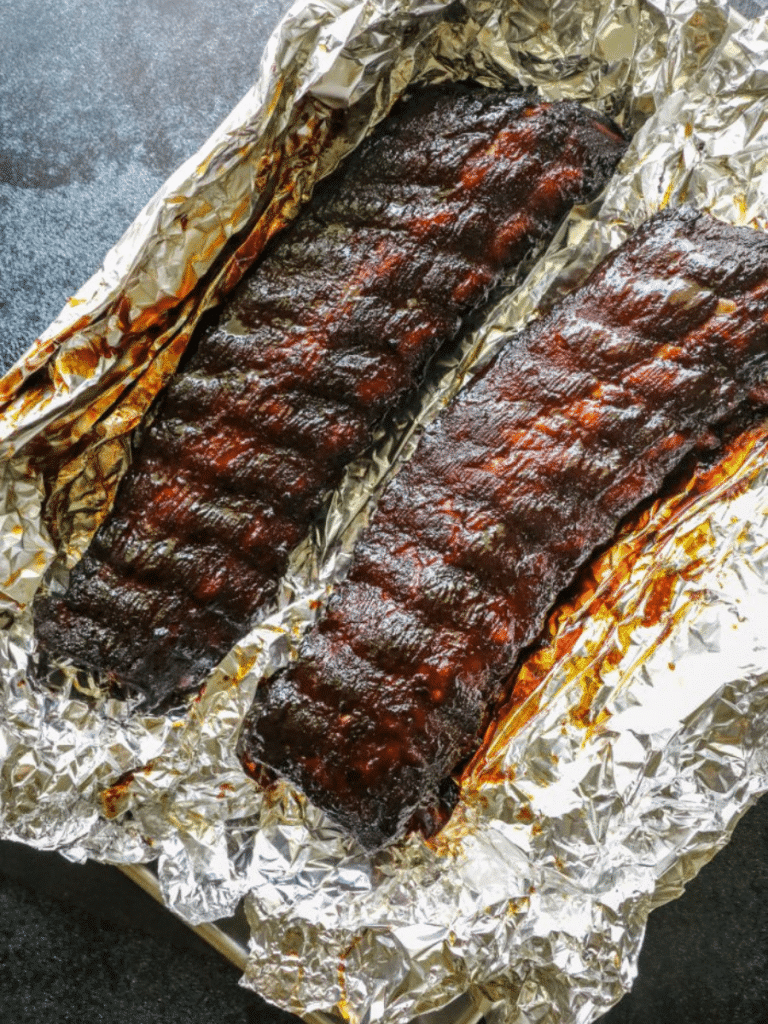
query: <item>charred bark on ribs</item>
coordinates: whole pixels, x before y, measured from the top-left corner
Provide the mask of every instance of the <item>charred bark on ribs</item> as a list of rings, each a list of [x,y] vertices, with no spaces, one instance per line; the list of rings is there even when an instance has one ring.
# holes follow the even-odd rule
[[[146,695],[146,707],[159,707],[195,688],[232,645],[248,631],[253,615],[272,599],[290,551],[302,537],[347,463],[367,447],[374,424],[418,382],[430,355],[455,336],[466,313],[478,304],[501,274],[552,233],[572,203],[585,199],[608,179],[626,145],[617,129],[574,103],[540,103],[496,91],[448,86],[425,90],[400,105],[333,178],[319,184],[307,210],[265,253],[172,381],[120,487],[114,509],[73,572],[67,595],[38,598],[35,608],[36,633],[45,652],[103,672],[126,689]]]
[[[622,516],[657,489],[688,452],[713,444],[711,428],[743,414],[746,407],[764,402],[768,365],[768,235],[727,225],[686,208],[656,216],[601,265],[583,287],[514,339],[425,432],[414,457],[385,489],[372,521],[356,548],[349,575],[332,596],[327,612],[303,643],[298,662],[268,679],[259,690],[239,745],[247,769],[263,764],[294,782],[369,847],[378,847],[412,825],[438,822],[452,768],[475,750],[519,652],[540,632],[547,611],[589,553],[612,537]]]

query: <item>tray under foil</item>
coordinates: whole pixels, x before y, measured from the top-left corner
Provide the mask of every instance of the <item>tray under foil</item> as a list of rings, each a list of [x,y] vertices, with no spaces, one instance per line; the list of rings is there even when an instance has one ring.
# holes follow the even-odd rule
[[[249,932],[247,920],[241,908],[232,917],[213,923],[205,923],[191,927],[193,931],[239,969],[244,972],[248,959],[248,944]],[[439,1010],[416,1017],[410,1024],[476,1024],[491,1006],[479,1005],[466,995],[455,1000]],[[145,865],[124,865],[119,868],[124,874],[162,905],[164,901],[156,873]],[[344,1018],[319,1011],[305,1015],[308,1024],[339,1024]]]
[[[0,834],[77,859],[91,857],[130,867],[156,861],[159,891],[167,905],[195,926],[228,917],[244,902],[250,937],[243,979],[268,999],[305,1017],[405,1023],[461,998],[499,1022],[587,1022],[612,1005],[632,983],[648,911],[671,897],[727,839],[738,817],[768,786],[768,649],[764,637],[768,597],[767,431],[758,427],[733,442],[716,467],[700,471],[629,524],[547,625],[548,643],[519,669],[517,695],[465,774],[458,813],[432,843],[413,837],[370,856],[287,784],[264,793],[245,777],[233,752],[240,725],[263,674],[284,663],[346,564],[355,538],[386,476],[413,452],[421,425],[528,319],[585,278],[598,262],[656,210],[687,201],[729,222],[768,228],[768,27],[764,18],[743,24],[719,1],[462,0],[315,0],[294,7],[269,42],[258,82],[200,153],[177,171],[58,319],[0,385],[0,757]],[[214,670],[200,699],[168,716],[143,716],[63,664],[44,689],[35,683],[30,604],[39,586],[60,587],[106,513],[129,460],[131,436],[172,371],[203,312],[217,303],[329,172],[412,83],[468,78],[496,87],[535,88],[546,98],[574,97],[618,119],[635,137],[605,195],[569,216],[555,240],[469,337],[459,358],[443,363],[423,401],[379,437],[373,456],[350,468],[322,529],[295,552],[276,607]]]

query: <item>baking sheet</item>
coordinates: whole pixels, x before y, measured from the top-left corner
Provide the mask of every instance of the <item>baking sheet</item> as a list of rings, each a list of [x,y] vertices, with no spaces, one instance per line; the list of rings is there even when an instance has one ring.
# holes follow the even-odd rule
[[[249,806],[242,793],[238,793],[234,765],[227,770],[233,774],[218,773],[193,783],[184,778],[185,770],[190,764],[195,744],[202,741],[221,754],[221,744],[232,734],[233,709],[227,707],[226,694],[214,685],[207,697],[208,703],[199,718],[191,723],[184,737],[186,744],[177,744],[174,722],[166,730],[166,723],[156,723],[152,742],[137,727],[133,730],[123,708],[113,704],[105,704],[108,722],[99,724],[99,744],[103,750],[105,738],[110,757],[95,786],[89,773],[94,765],[84,744],[78,744],[77,730],[82,731],[84,716],[80,709],[71,710],[66,692],[59,702],[53,697],[44,714],[19,723],[40,728],[71,752],[72,746],[79,747],[78,786],[84,782],[86,792],[109,795],[107,805],[102,801],[101,811],[109,810],[106,819],[82,802],[92,834],[73,836],[71,807],[59,806],[59,814],[51,814],[46,823],[50,830],[44,841],[61,842],[72,856],[82,856],[88,853],[104,856],[104,851],[122,845],[122,856],[142,861],[153,854],[146,844],[162,849],[165,893],[177,908],[185,911],[190,918],[200,913],[209,915],[230,904],[243,884],[242,871],[250,868],[243,857],[229,859],[228,847],[231,836],[226,837],[222,815],[213,799],[227,799],[226,811],[238,824],[238,836],[250,842],[254,831],[250,822],[243,823],[243,808]],[[678,17],[677,49],[670,47],[670,60],[667,66],[667,82],[675,83],[678,77],[688,75],[717,48],[723,24],[717,5],[709,5],[710,18],[702,6],[691,18],[690,5],[679,4],[675,7],[672,19]],[[51,556],[51,550],[45,546],[45,536],[34,534],[36,492],[22,476],[15,478],[12,474],[9,491],[20,499],[17,505],[33,512],[23,526],[31,546],[20,553],[14,548],[17,559],[13,566],[17,586],[14,593],[24,598],[23,584],[30,585],[39,569],[39,558]],[[289,853],[302,829],[320,830],[323,843],[338,839],[314,818],[308,809],[291,794],[283,793],[274,806],[267,808],[266,825],[279,827],[283,838],[290,836]],[[39,788],[47,765],[42,765],[39,774],[21,773],[16,779],[20,784],[20,799],[14,810],[22,809],[22,827],[28,828],[27,839],[40,842],[40,835],[35,833],[34,814],[24,801],[27,793],[31,799]],[[105,435],[101,449],[110,459],[110,466],[120,466],[120,453],[125,451],[120,440],[140,413],[142,407],[136,406],[129,410],[130,415],[109,426],[118,426],[118,435]],[[76,556],[78,546],[93,524],[93,520],[83,523],[82,516],[69,532],[70,557]],[[613,39],[619,52],[620,28],[610,18],[631,11],[631,5],[615,5],[607,15],[607,39]],[[160,813],[160,793],[172,793],[175,801],[173,829]],[[633,108],[636,115],[643,115],[653,105],[655,93],[652,87],[642,94]],[[162,340],[172,356],[176,356],[189,321],[184,321],[180,332]],[[15,634],[6,652],[12,658],[24,658],[24,640]],[[235,664],[233,677],[231,661],[224,671],[243,684],[248,661]],[[600,245],[606,242],[597,235],[583,234],[594,259],[599,255]],[[222,712],[225,728],[224,735],[212,735],[213,712]],[[131,778],[130,785],[104,785],[136,767],[142,769]],[[354,1012],[347,993],[338,994],[338,986],[327,994],[342,1001],[348,1012]],[[567,88],[588,78],[577,64],[574,76],[566,81]],[[685,175],[673,175],[666,184],[671,193],[685,181]],[[106,490],[115,482],[110,468],[98,482]],[[74,391],[80,388],[87,394],[88,380],[80,381],[76,373],[71,379]],[[614,245],[621,235],[620,215],[609,234]],[[614,83],[621,72],[621,59],[608,68]],[[584,229],[584,223],[571,223],[568,230],[574,238]],[[204,806],[213,825],[201,820],[195,804]],[[153,388],[169,369],[164,362],[151,383]],[[237,795],[222,797],[222,785],[232,785]],[[535,62],[527,65],[527,74],[534,74],[541,69]],[[690,151],[687,155],[696,171],[696,154]],[[347,964],[344,988],[349,989],[349,968]],[[58,722],[58,733],[48,727],[50,721]],[[546,273],[539,281],[539,287],[547,287]],[[166,282],[170,293],[180,282]],[[529,291],[529,298],[550,293]],[[328,85],[321,72],[319,79],[323,89]],[[36,365],[33,360],[24,370],[28,373]],[[541,40],[536,36],[531,46],[534,50]],[[663,88],[665,82],[656,80],[655,87]],[[256,926],[263,925],[254,911]],[[34,556],[24,562],[24,552]],[[118,818],[121,828],[111,828]],[[497,49],[492,52],[495,59],[501,52]],[[68,486],[76,475],[62,483]],[[681,132],[686,121],[680,120],[679,125]],[[418,951],[409,949],[417,960]],[[322,870],[330,866],[321,861]],[[670,144],[675,145],[674,130]],[[431,941],[435,938],[427,933],[426,938]],[[600,8],[600,14],[606,13],[607,8]],[[651,46],[650,56],[657,56]],[[621,982],[626,981],[626,967]],[[11,827],[19,825],[17,817]],[[398,1013],[408,1012],[400,1006]],[[439,57],[446,59],[444,50]]]
[[[242,972],[247,966],[249,929],[244,915],[240,909],[233,917],[214,923],[205,923],[190,928]],[[468,997],[459,997],[443,1009],[414,1018],[412,1024],[476,1024],[492,1004],[477,1005]],[[164,901],[156,873],[144,865],[124,865],[119,867],[124,874],[151,896],[162,906]],[[305,1016],[309,1024],[337,1024],[344,1018],[316,1011]]]

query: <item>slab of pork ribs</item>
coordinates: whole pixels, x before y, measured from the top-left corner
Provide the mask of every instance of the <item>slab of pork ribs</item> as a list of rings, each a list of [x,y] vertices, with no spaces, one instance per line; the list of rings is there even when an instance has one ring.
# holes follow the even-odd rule
[[[334,177],[318,185],[309,207],[260,259],[173,379],[119,489],[113,511],[74,570],[67,595],[40,597],[35,606],[36,631],[42,651],[103,673],[123,690],[146,695],[145,708],[161,707],[196,689],[209,671],[249,628],[253,616],[274,597],[289,552],[305,534],[347,463],[367,447],[375,423],[419,382],[429,356],[456,336],[463,319],[502,275],[551,235],[572,204],[585,199],[606,181],[627,146],[618,129],[574,103],[542,103],[501,92],[454,85],[427,89],[402,102]]]
[[[416,825],[429,832],[456,796],[449,777],[456,764],[475,750],[519,652],[540,632],[548,609],[590,553],[613,536],[623,515],[653,493],[688,452],[714,444],[712,429],[764,400],[768,367],[768,235],[746,228],[732,228],[689,208],[657,215],[605,261],[584,285],[549,314],[520,333],[425,432],[413,458],[388,485],[356,549],[348,578],[336,589],[326,613],[304,641],[298,662],[268,679],[260,689],[240,740],[241,757],[252,772],[261,764],[290,779],[367,845],[373,849]]]

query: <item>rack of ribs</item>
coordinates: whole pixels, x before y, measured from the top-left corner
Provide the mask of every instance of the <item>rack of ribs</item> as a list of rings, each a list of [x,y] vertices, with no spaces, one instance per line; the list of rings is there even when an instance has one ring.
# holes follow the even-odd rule
[[[550,313],[518,334],[424,433],[413,458],[386,487],[370,523],[358,543],[347,578],[337,588],[324,615],[303,641],[297,662],[273,675],[259,689],[238,746],[247,771],[262,765],[291,780],[369,848],[375,848],[410,829],[434,830],[457,798],[450,772],[476,749],[521,651],[541,630],[548,610],[590,553],[613,537],[622,517],[656,491],[684,456],[717,444],[713,429],[765,402],[768,367],[768,235],[726,225],[686,207],[656,216],[602,263],[586,283]]]
[[[145,695],[145,708],[160,707],[197,688],[209,671],[250,627],[254,615],[273,599],[291,549],[304,536],[330,490],[339,484],[344,467],[369,444],[373,426],[419,382],[430,355],[453,339],[467,313],[483,301],[495,281],[551,236],[572,203],[585,199],[607,180],[627,145],[617,128],[574,103],[543,103],[502,92],[454,85],[426,89],[401,103],[333,177],[317,186],[313,199],[294,225],[272,244],[224,306],[215,326],[207,327],[167,389],[118,492],[114,508],[73,571],[67,595],[39,597],[35,605],[36,633],[43,651],[105,674],[121,690]]]

